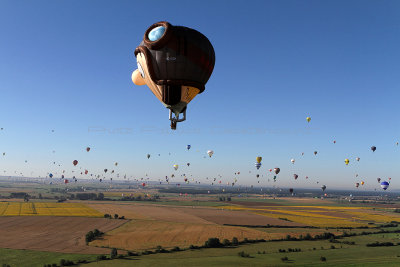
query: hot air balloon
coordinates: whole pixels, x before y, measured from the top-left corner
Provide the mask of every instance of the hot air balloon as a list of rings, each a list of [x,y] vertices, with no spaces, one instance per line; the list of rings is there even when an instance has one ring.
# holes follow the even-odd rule
[[[311,117],[306,117],[307,122],[309,123],[311,121]]]
[[[178,165],[174,164],[176,165],[173,165],[174,169],[177,170],[178,169]]]
[[[389,183],[385,181],[384,180],[381,184],[381,188],[384,190],[385,190],[389,187]]]
[[[361,181],[361,185],[364,185],[364,181]]]
[[[263,157],[260,156],[256,157],[256,161],[257,163],[261,163],[262,159],[262,158]]]
[[[76,160],[75,161],[74,159],[73,164],[75,167],[78,163],[78,161]]]
[[[147,158],[149,159],[150,158],[150,154],[147,154]]]
[[[295,162],[295,159],[291,159],[292,164],[296,163]]]
[[[326,185],[322,185],[321,188],[324,192],[326,188]]]
[[[88,174],[88,170],[86,170],[83,172],[87,175]]]
[[[378,183],[380,183],[381,179],[382,178],[377,178]]]
[[[51,174],[50,172],[49,177],[52,178],[53,176],[52,172]]]
[[[257,163],[256,161],[255,166],[258,170],[260,168],[262,164],[258,162]]]
[[[187,150],[190,150],[191,146],[192,145],[187,145]]]
[[[114,162],[116,163],[113,165],[117,166],[118,164],[118,162]]]
[[[333,143],[336,144],[336,140],[334,140]]]
[[[104,169],[104,172],[107,173],[108,169]]]
[[[143,188],[144,187],[146,186],[146,183],[143,183],[141,184]]]
[[[360,158],[358,157],[355,159],[358,161],[360,161]]]
[[[344,161],[346,165],[348,165],[350,161],[348,160],[350,159],[345,159],[345,161]]]
[[[64,179],[64,175],[61,175],[61,178]]]
[[[280,172],[280,168],[274,168],[274,171],[276,175]]]
[[[374,153],[376,151],[376,147],[374,146],[372,146],[371,149]]]
[[[70,182],[69,181],[68,179],[64,179],[64,183],[66,184]]]
[[[213,155],[214,151],[212,150],[208,150],[207,153],[209,156],[210,157]]]
[[[293,175],[295,180],[297,180],[298,176],[299,175],[295,174]]]
[[[187,166],[190,166],[190,163],[187,163]]]
[[[318,152],[316,151],[314,151],[314,155],[317,155]]]
[[[88,148],[87,146],[86,151],[89,152],[91,148],[89,146]]]
[[[294,190],[292,189],[294,188],[290,188],[289,191],[291,193],[293,193]]]
[[[201,33],[193,29],[181,26],[174,26],[165,21],[161,21],[150,26],[145,33],[143,40],[135,50],[138,69],[132,73],[132,80],[135,85],[147,85],[156,97],[161,101],[164,106],[170,110],[169,117],[171,124],[171,129],[176,129],[177,122],[183,122],[186,118],[186,109],[189,102],[198,94],[202,93],[205,89],[205,85],[209,79],[213,71],[215,62],[215,53],[212,45],[208,39]],[[178,117],[183,112],[183,118]]]
[[[257,174],[256,177],[259,178],[259,174]]]
[[[358,182],[356,183],[355,184],[356,188],[358,188],[360,184]]]

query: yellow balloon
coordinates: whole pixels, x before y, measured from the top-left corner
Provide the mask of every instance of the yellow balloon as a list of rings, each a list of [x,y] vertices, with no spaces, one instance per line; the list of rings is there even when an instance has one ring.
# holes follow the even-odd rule
[[[348,165],[349,163],[349,159],[345,159],[345,164]]]
[[[257,163],[261,163],[262,159],[263,158],[259,156],[257,157],[256,158]]]
[[[308,123],[309,122],[311,121],[311,117],[307,117],[306,119]]]

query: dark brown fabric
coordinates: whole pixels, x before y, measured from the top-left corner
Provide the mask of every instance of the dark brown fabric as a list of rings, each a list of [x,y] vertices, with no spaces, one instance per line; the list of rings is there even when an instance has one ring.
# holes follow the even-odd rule
[[[163,88],[163,102],[168,105],[175,105],[179,103],[181,99],[181,86],[179,85],[164,85]]]
[[[204,91],[206,84],[212,73],[215,63],[215,52],[209,40],[202,34],[196,30],[181,26],[174,26],[164,21],[153,24],[147,30],[143,40],[139,46],[135,49],[135,55],[140,52],[144,54],[147,62],[150,77],[157,85],[183,85],[197,87],[200,91],[200,93]],[[162,37],[158,40],[153,42],[148,39],[148,35],[151,30],[159,26],[164,26],[166,29]]]

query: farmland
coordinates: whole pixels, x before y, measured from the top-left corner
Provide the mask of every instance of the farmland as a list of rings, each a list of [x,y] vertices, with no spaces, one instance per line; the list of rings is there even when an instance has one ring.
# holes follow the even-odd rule
[[[0,202],[0,216],[70,216],[93,217],[103,217],[103,214],[81,203],[62,203],[40,202]]]
[[[381,233],[382,230],[395,231],[399,229],[395,223],[390,228],[381,226],[393,222],[400,222],[400,214],[392,211],[400,205],[397,201],[390,204],[346,203],[325,199],[287,197],[275,198],[258,195],[243,197],[232,197],[232,201],[221,201],[219,195],[203,194],[181,197],[174,194],[164,194],[156,199],[148,196],[158,196],[157,189],[151,189],[145,195],[142,189],[108,189],[104,191],[97,187],[86,193],[93,194],[104,192],[105,200],[88,200],[84,201],[72,198],[71,194],[57,190],[46,192],[45,188],[40,189],[46,199],[33,198],[26,202],[21,199],[3,198],[0,205],[0,247],[5,254],[0,255],[0,263],[12,264],[18,261],[23,266],[42,266],[46,263],[58,263],[62,259],[70,259],[76,262],[86,260],[88,266],[131,266],[133,262],[138,266],[230,266],[239,264],[245,266],[281,265],[290,263],[301,266],[315,266],[321,264],[331,266],[351,262],[361,265],[375,264],[373,266],[396,264],[400,263],[397,255],[399,239],[398,233]],[[211,237],[221,240],[265,240],[265,242],[245,243],[219,248],[188,249],[192,247],[202,247]],[[97,261],[97,255],[110,255],[111,248],[117,248],[119,254],[125,255],[123,259]],[[104,235],[86,244],[85,234],[98,228]],[[391,247],[366,247],[367,243],[390,241],[395,245]],[[161,248],[171,251],[177,247],[182,251],[146,255]],[[337,236],[336,240],[326,240],[312,239],[325,234]],[[36,193],[29,187],[25,188],[20,186],[17,192],[28,192],[31,196]],[[361,253],[368,255],[379,252],[379,256],[358,258],[354,254]],[[22,255],[33,258],[33,262],[16,260]],[[299,241],[287,240],[288,236],[299,239],[308,236],[308,240]],[[250,255],[249,258],[237,256],[241,251]],[[127,256],[128,251],[134,252],[141,256]],[[323,263],[319,260],[322,255],[328,260]],[[297,252],[288,252],[288,248],[300,250]],[[281,257],[288,257],[288,262],[282,262]],[[340,237],[344,233],[351,233],[349,237]],[[65,199],[59,204],[56,197]],[[112,218],[103,218],[105,214],[110,214]],[[121,200],[129,195],[133,199]],[[113,219],[116,215],[125,219]],[[41,257],[34,257],[36,251]],[[282,253],[279,249],[287,251]]]

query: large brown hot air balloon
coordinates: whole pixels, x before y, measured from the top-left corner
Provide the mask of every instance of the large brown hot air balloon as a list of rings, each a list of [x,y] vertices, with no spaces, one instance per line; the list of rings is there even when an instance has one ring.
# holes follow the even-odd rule
[[[215,62],[215,53],[212,45],[208,39],[201,33],[193,29],[181,26],[174,26],[165,21],[161,21],[150,26],[145,33],[143,40],[135,50],[135,55],[137,59],[137,65],[138,69],[133,72],[132,77],[132,81],[137,85],[147,85],[153,93],[170,111],[171,129],[176,129],[176,123],[186,120],[186,112],[187,104],[198,94],[202,93],[205,89],[205,85],[209,79],[213,71]],[[183,112],[183,118],[178,117]]]
[[[75,161],[74,159],[73,164],[75,167],[78,163],[78,161],[76,160]]]

